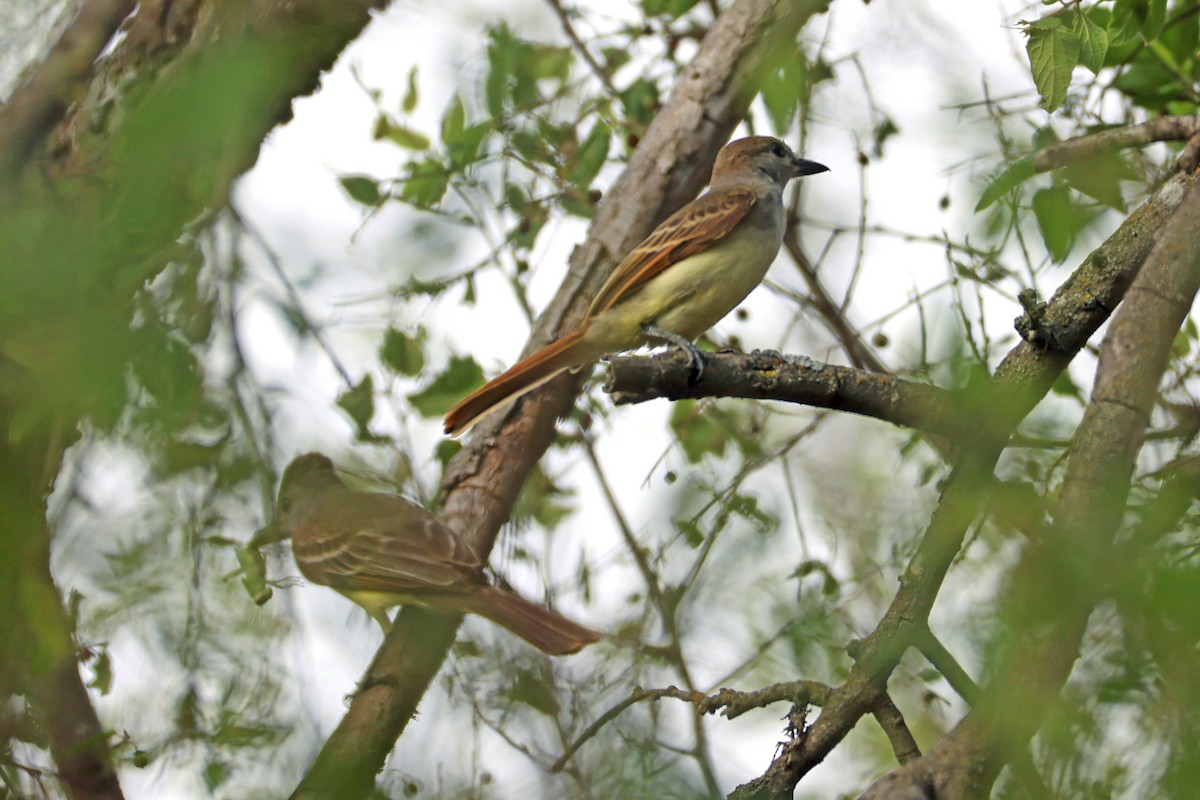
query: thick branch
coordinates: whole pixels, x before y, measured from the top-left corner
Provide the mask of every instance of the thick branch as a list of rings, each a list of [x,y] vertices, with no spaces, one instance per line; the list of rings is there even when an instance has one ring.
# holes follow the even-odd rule
[[[707,355],[701,378],[692,384],[693,371],[685,355],[674,349],[650,357],[616,356],[609,360],[605,390],[610,393],[615,404],[639,403],[662,397],[671,400],[722,397],[775,400],[854,413],[944,436],[973,435],[978,425],[971,419],[952,415],[961,405],[953,393],[933,386],[909,381],[885,374],[819,363],[802,356],[782,355],[773,351],[756,351],[750,354],[724,352]]]
[[[132,11],[136,3],[132,0],[89,0],[30,77],[10,98],[8,103],[0,107],[0,174],[18,171],[59,121],[69,104],[74,101],[91,74],[93,63],[111,39],[120,24]]]

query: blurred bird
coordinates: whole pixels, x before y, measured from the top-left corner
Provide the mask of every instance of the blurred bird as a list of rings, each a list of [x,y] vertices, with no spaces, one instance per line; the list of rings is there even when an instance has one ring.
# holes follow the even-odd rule
[[[487,582],[481,559],[461,537],[427,510],[395,495],[356,491],[343,484],[329,458],[316,452],[295,458],[285,470],[279,490],[275,520],[252,538],[251,547],[291,538],[294,556],[301,573],[312,582],[333,588],[364,608],[388,634],[392,625],[385,610],[400,604],[417,604],[434,609],[477,614],[505,628],[551,656],[570,654],[599,639],[600,634]]]
[[[713,168],[709,191],[665,220],[617,266],[594,300],[580,326],[526,358],[461,401],[444,416],[446,434],[460,436],[487,413],[527,393],[563,371],[593,363],[605,354],[633,349],[657,339],[684,348],[698,377],[704,358],[691,342],[735,308],[761,281],[779,251],[786,227],[782,191],[790,179],[829,170],[824,165],[797,157],[786,144],[772,137],[756,136],[733,141],[719,151]]]

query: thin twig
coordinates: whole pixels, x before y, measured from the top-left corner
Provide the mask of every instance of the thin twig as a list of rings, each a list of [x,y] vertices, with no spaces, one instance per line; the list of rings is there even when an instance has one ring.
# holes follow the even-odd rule
[[[619,94],[618,90],[601,64],[594,58],[585,44],[575,30],[566,11],[559,0],[547,0],[548,4],[558,17],[566,35],[585,62],[606,88],[610,94],[615,96]]]
[[[979,687],[949,651],[926,625],[914,631],[914,645],[937,671],[943,676],[954,690],[969,704],[974,704],[980,693]]]
[[[798,235],[798,219],[794,215],[789,217],[784,243],[798,270],[808,286],[814,307],[841,344],[852,364],[857,367],[883,373],[891,372],[876,356],[847,321],[843,312],[824,289],[814,267],[803,251]]]
[[[628,697],[620,701],[584,730],[549,770],[554,773],[559,772],[584,743],[596,735],[601,729],[631,706],[644,700],[656,700],[666,698],[678,699],[692,704],[700,715],[711,714],[721,709],[726,719],[732,719],[750,710],[761,708],[775,702],[787,701],[797,704],[822,705],[833,691],[829,686],[813,681],[802,680],[772,685],[752,692],[742,692],[730,689],[723,689],[710,695],[673,686],[659,689],[647,689],[635,688]]]
[[[898,762],[902,765],[921,756],[921,752],[901,713],[889,696],[885,692],[880,698],[872,712],[873,715],[888,738]]]

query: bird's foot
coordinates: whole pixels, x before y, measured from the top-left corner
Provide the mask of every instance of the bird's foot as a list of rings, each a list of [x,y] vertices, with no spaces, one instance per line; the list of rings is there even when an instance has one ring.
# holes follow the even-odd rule
[[[645,324],[642,329],[644,334],[649,337],[665,341],[678,347],[686,354],[691,372],[688,381],[689,387],[697,384],[703,375],[706,358],[705,354],[686,337],[651,324]]]

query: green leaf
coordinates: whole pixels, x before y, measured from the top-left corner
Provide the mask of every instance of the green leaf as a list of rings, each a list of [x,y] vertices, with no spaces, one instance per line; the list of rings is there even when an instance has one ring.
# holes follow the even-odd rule
[[[1029,36],[1027,50],[1035,83],[1043,99],[1041,105],[1047,112],[1052,112],[1062,105],[1066,98],[1072,71],[1079,61],[1080,43],[1078,36],[1073,31],[1061,26],[1049,30],[1030,26],[1026,30]]]
[[[1149,42],[1158,38],[1161,34],[1165,25],[1167,10],[1167,0],[1147,0],[1145,13],[1140,30],[1142,37]]]
[[[700,0],[642,0],[641,4],[644,12],[648,16],[665,16],[671,18],[678,18],[695,6]]]
[[[533,131],[520,130],[512,133],[509,139],[513,147],[521,156],[530,161],[548,161],[550,153],[543,138]]]
[[[593,219],[595,212],[595,207],[591,201],[587,197],[575,192],[568,191],[563,193],[559,199],[562,210],[569,214],[585,219]]]
[[[629,120],[644,125],[648,125],[659,108],[659,93],[657,85],[653,80],[646,78],[639,78],[619,93],[625,115]]]
[[[670,425],[678,440],[689,463],[699,463],[706,454],[723,455],[729,442],[726,432],[712,422],[710,417],[699,410],[695,401],[678,401],[673,404],[671,412]]]
[[[383,196],[375,179],[362,175],[343,175],[339,180],[343,188],[353,200],[365,206],[374,207],[380,205],[383,200]]]
[[[1106,31],[1086,14],[1072,11],[1072,30],[1076,35],[1080,44],[1079,63],[1096,75],[1103,67],[1108,48],[1108,36]]]
[[[604,61],[606,74],[611,75],[615,73],[619,68],[630,61],[631,57],[626,47],[601,47],[600,54]]]
[[[417,67],[413,66],[408,73],[407,78],[407,88],[402,100],[402,110],[406,113],[412,112],[416,107],[418,102],[417,73]]]
[[[518,702],[525,704],[546,715],[552,717],[559,713],[560,706],[551,689],[543,678],[526,670],[519,670],[509,690],[509,699]]]
[[[419,413],[427,417],[436,417],[442,415],[461,399],[484,382],[483,372],[477,363],[471,358],[454,356],[450,361],[446,369],[435,377],[426,388],[407,396],[408,400]]]
[[[1052,385],[1051,390],[1056,395],[1073,398],[1077,400],[1081,400],[1083,396],[1081,389],[1075,383],[1071,377],[1069,370],[1063,370]]]
[[[1124,211],[1126,207],[1120,185],[1121,180],[1135,180],[1138,176],[1119,153],[1112,152],[1100,154],[1065,167],[1059,173],[1072,188],[1118,211]]]
[[[757,498],[752,495],[735,494],[729,501],[729,511],[748,520],[759,533],[765,533],[775,529],[778,523],[775,517],[759,508]]]
[[[449,184],[450,173],[447,167],[438,160],[410,163],[410,177],[403,183],[400,194],[402,199],[420,208],[429,208],[435,206],[444,196]]]
[[[380,358],[384,366],[399,374],[411,376],[418,375],[423,368],[425,363],[422,345],[426,337],[424,328],[419,328],[415,336],[410,337],[393,327],[389,327],[385,333],[380,350]]]
[[[1010,165],[995,178],[984,191],[975,209],[976,213],[982,211],[1035,175],[1032,158],[1025,157]]]
[[[539,202],[528,202],[524,207],[519,220],[509,232],[508,239],[518,247],[527,250],[532,248],[537,236],[549,218],[549,209]]]
[[[681,534],[688,545],[694,549],[700,546],[703,542],[705,537],[703,533],[692,519],[676,519],[673,521],[676,528]]]
[[[485,101],[490,115],[497,121],[503,118],[507,101],[510,93],[510,81],[515,65],[515,42],[505,23],[488,30],[489,40],[487,51],[489,69],[485,81]]]
[[[1051,16],[1032,21],[1023,21],[1027,29],[1045,30],[1047,31],[1056,29],[1062,26],[1063,22],[1061,18],[1057,16]]]
[[[460,168],[476,161],[482,141],[494,127],[491,123],[485,122],[470,126],[465,126],[465,111],[461,98],[456,95],[444,114],[441,123],[441,137],[452,166]]]
[[[369,441],[375,438],[369,431],[369,423],[374,414],[373,380],[371,374],[366,374],[358,384],[344,392],[337,400],[337,405],[344,410],[355,424],[357,436],[361,439]]]
[[[1121,72],[1113,83],[1114,88],[1125,94],[1138,105],[1151,111],[1162,111],[1168,103],[1183,96],[1185,92],[1177,77],[1170,72],[1157,58],[1153,58],[1148,49],[1141,52],[1146,56],[1139,56],[1131,66]]]
[[[430,142],[428,137],[391,119],[385,115],[381,114],[377,118],[373,132],[373,139],[378,140],[387,139],[406,149],[421,151],[429,148]]]
[[[772,127],[776,134],[783,135],[788,129],[801,100],[807,89],[805,78],[805,63],[801,57],[785,59],[780,68],[766,77],[761,90],[764,105],[771,120]]]
[[[441,124],[441,137],[444,143],[458,140],[461,136],[465,126],[465,109],[460,96],[456,94],[442,117]]]
[[[594,125],[572,160],[568,176],[569,180],[581,189],[586,191],[606,161],[610,147],[611,133],[607,125],[602,121],[597,121]]]
[[[535,56],[532,63],[532,74],[535,79],[550,79],[557,80],[560,84],[567,82],[572,61],[572,55],[570,49],[565,47],[543,45],[534,48]]]
[[[1146,41],[1155,40],[1162,32],[1166,20],[1167,0],[1115,0],[1112,12],[1112,19],[1109,25],[1109,34],[1113,41],[1124,41],[1140,37]]]
[[[211,792],[218,788],[232,775],[233,770],[229,765],[222,761],[214,758],[207,763],[203,771],[203,778],[208,789]]]
[[[91,663],[93,678],[88,682],[87,686],[98,691],[101,696],[107,695],[110,691],[113,675],[111,659],[107,650],[103,649],[98,651]]]
[[[1032,205],[1035,216],[1044,241],[1054,262],[1059,263],[1065,260],[1074,243],[1076,234],[1081,226],[1080,215],[1070,200],[1070,189],[1064,185],[1058,185],[1040,190],[1033,196]]]
[[[449,462],[462,448],[462,443],[457,440],[449,438],[442,438],[436,446],[434,453],[435,458],[443,470],[446,468]]]
[[[572,490],[561,487],[538,465],[527,480],[513,508],[511,518],[515,521],[534,520],[544,529],[551,530],[576,510],[569,501],[573,494]]]

